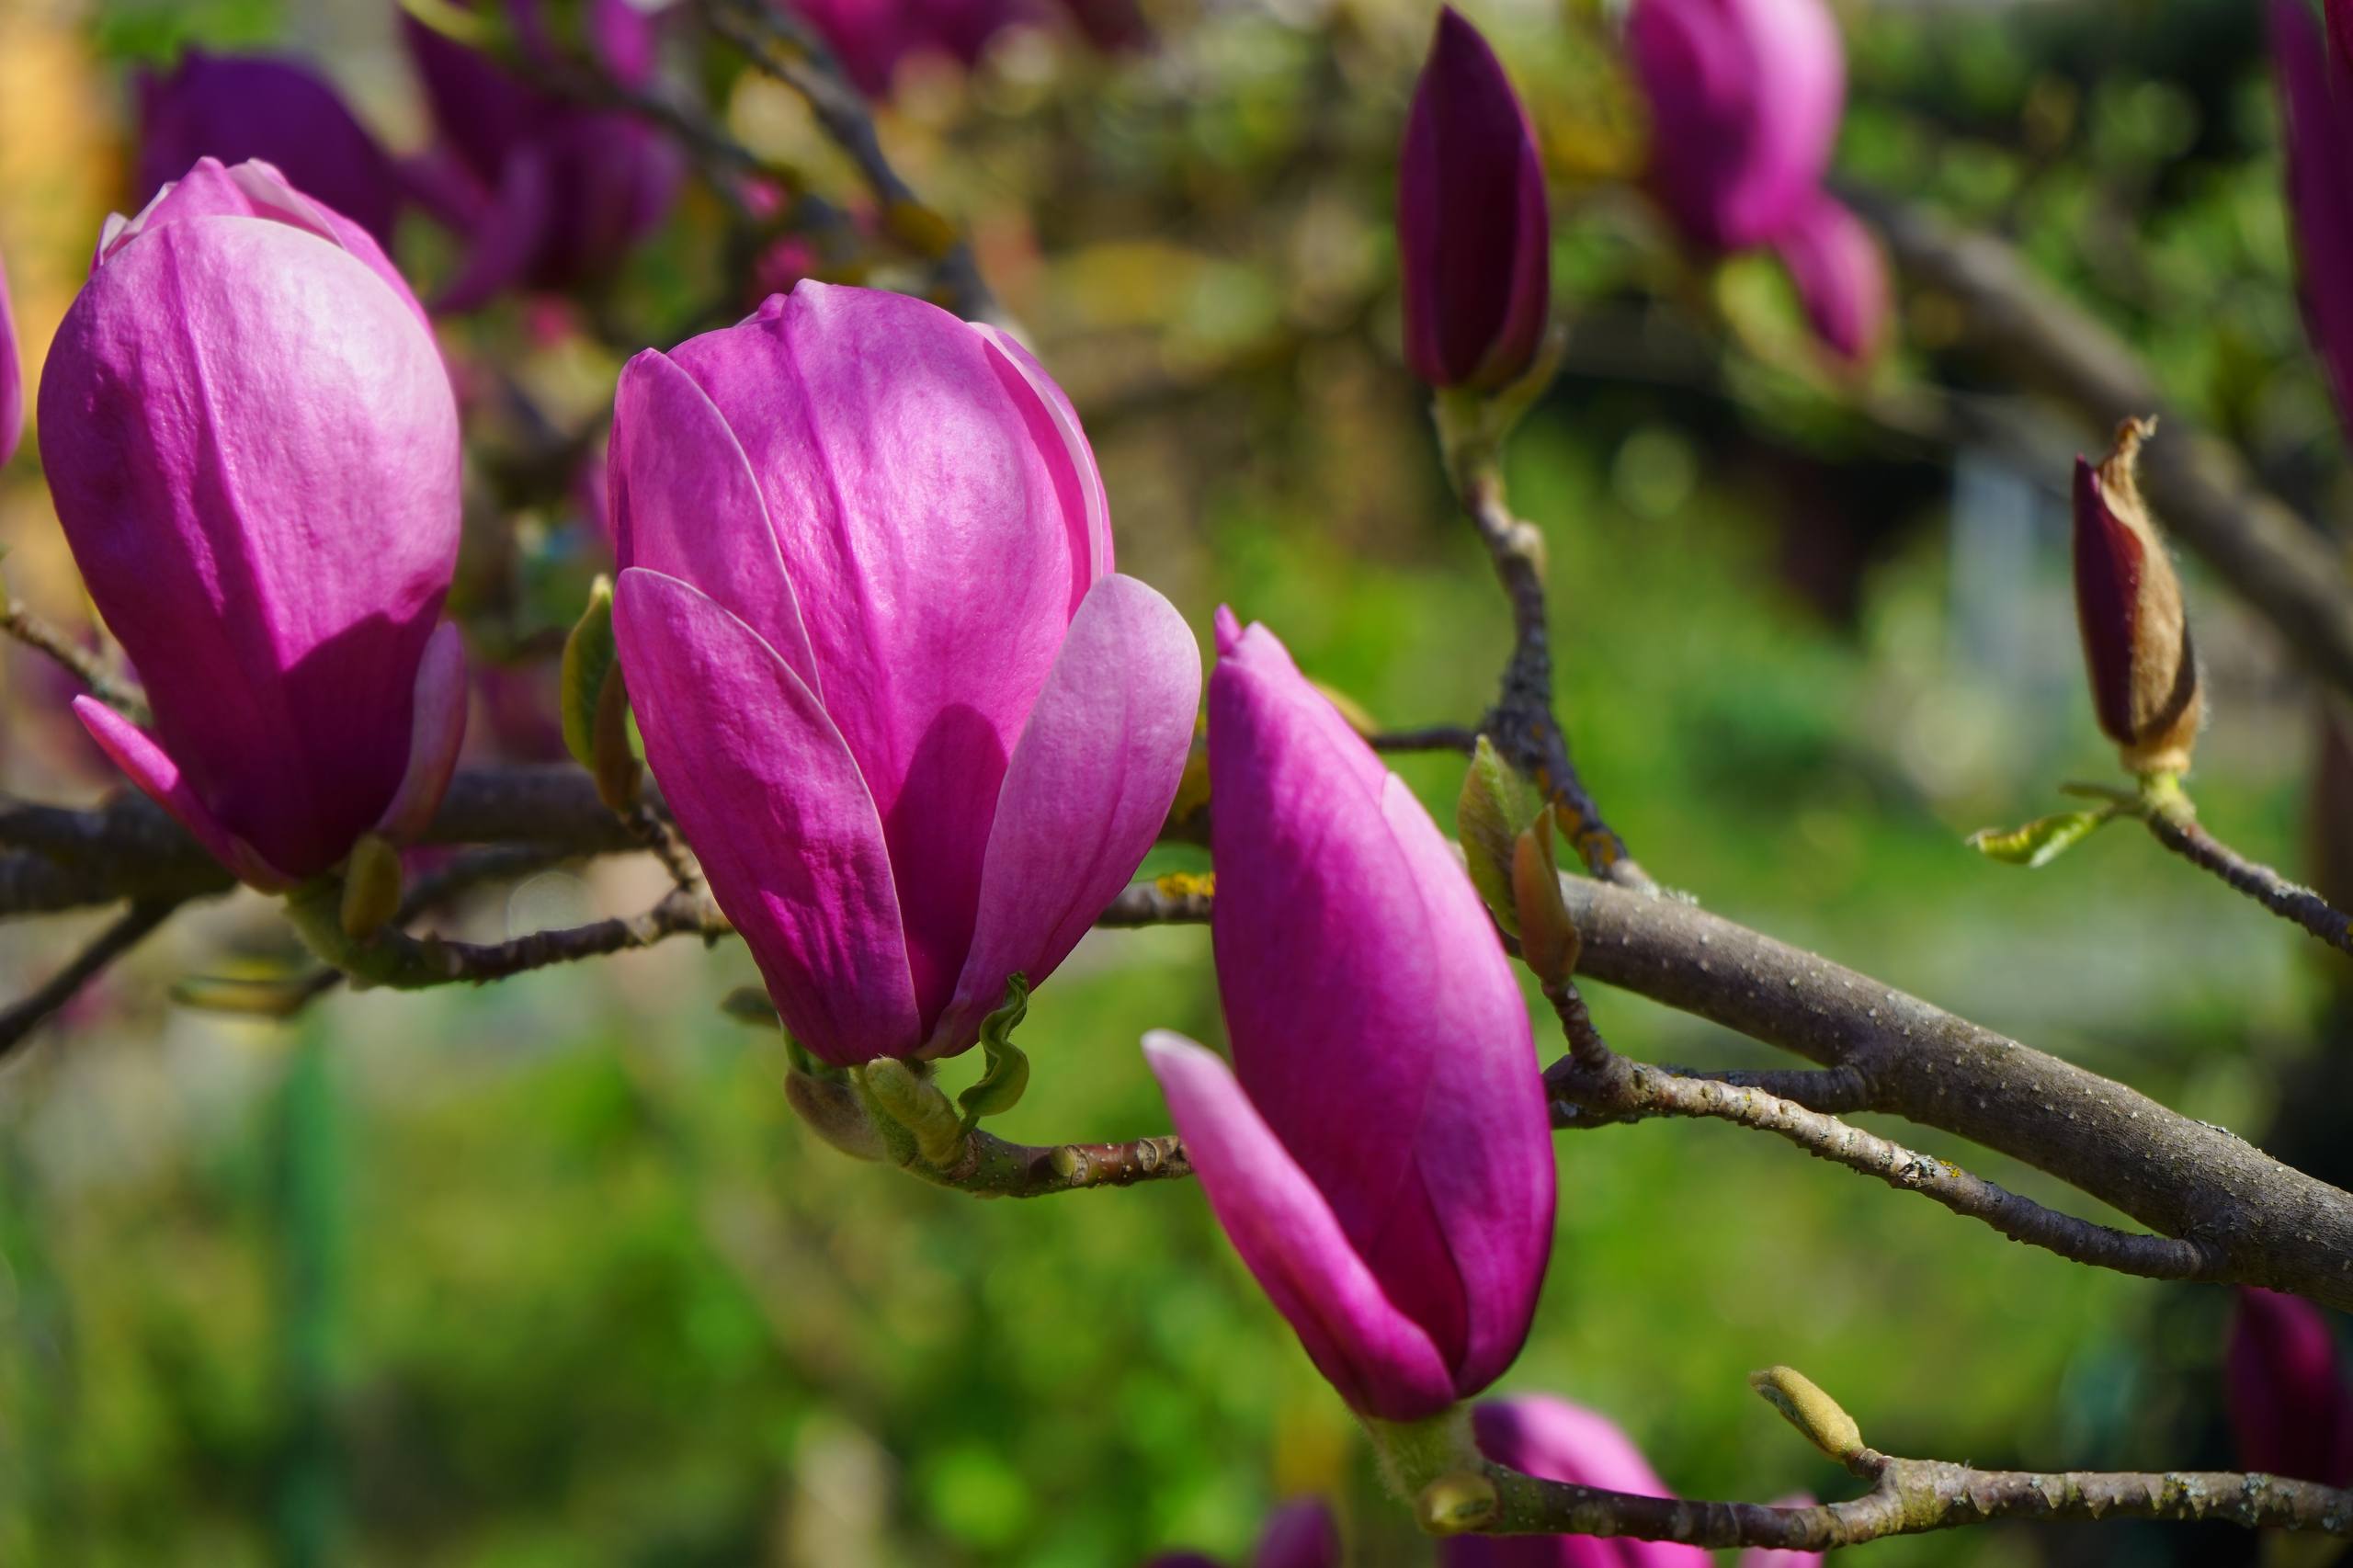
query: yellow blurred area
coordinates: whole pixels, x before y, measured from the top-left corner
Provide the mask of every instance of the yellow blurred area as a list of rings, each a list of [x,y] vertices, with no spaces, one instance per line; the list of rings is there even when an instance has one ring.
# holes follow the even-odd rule
[[[120,183],[121,156],[113,86],[93,61],[80,20],[81,6],[54,0],[0,5],[0,255],[7,268],[25,392],[28,448],[39,372],[56,328],[87,271],[89,252]],[[49,614],[79,617],[80,589],[33,463],[21,462],[11,483],[0,486],[0,538],[9,588]]]

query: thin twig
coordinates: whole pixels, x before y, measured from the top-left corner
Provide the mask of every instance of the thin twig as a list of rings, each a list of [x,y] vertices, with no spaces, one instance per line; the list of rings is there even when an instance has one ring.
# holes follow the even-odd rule
[[[13,1051],[45,1020],[69,1003],[92,979],[164,924],[184,901],[175,898],[135,901],[126,912],[97,936],[59,971],[27,996],[0,1012],[0,1057]]]
[[[694,935],[709,942],[733,933],[732,926],[708,897],[675,887],[653,906],[637,915],[610,917],[576,926],[535,932],[497,944],[474,944],[435,937],[415,937],[389,927],[358,942],[342,935],[338,920],[339,888],[328,883],[317,890],[301,890],[288,898],[288,913],[313,947],[358,985],[410,990],[456,983],[482,983],[541,968],[653,946],[673,936]]]
[[[1146,1182],[1190,1178],[1194,1171],[1178,1138],[1167,1134],[1117,1143],[1029,1145],[1006,1142],[981,1130],[968,1133],[962,1154],[945,1168],[928,1165],[919,1159],[904,1167],[929,1182],[983,1197],[1031,1198],[1083,1189],[1128,1187]]]
[[[2221,1256],[2190,1241],[2119,1230],[2046,1208],[1945,1161],[1920,1153],[1758,1088],[1683,1074],[1621,1057],[1604,1043],[1574,984],[1547,989],[1572,1051],[1545,1074],[1555,1126],[1583,1128],[1665,1117],[1715,1119],[1769,1132],[1813,1155],[1933,1199],[1959,1214],[1983,1221],[2005,1236],[2078,1262],[2148,1278],[2186,1280],[2211,1278],[2222,1262]]]
[[[2213,874],[2228,885],[2339,950],[2353,955],[2353,918],[2332,905],[2315,891],[2290,881],[2270,867],[2247,858],[2215,838],[2193,815],[2160,811],[2148,813],[2143,820],[2156,841],[2191,863]]]
[[[1448,751],[1469,755],[1475,749],[1478,733],[1474,728],[1453,725],[1431,725],[1418,728],[1376,732],[1365,737],[1374,751],[1381,753],[1401,753]]]
[[[152,722],[144,694],[135,686],[120,678],[102,654],[87,647],[30,608],[24,601],[10,597],[0,607],[0,632],[46,655],[78,678],[94,696],[141,726]]]
[[[1515,636],[1497,702],[1483,727],[1510,761],[1532,777],[1552,802],[1581,858],[1595,875],[1639,891],[1655,891],[1655,886],[1607,822],[1575,769],[1565,733],[1555,712],[1541,536],[1535,528],[1509,512],[1500,472],[1490,456],[1470,462],[1461,480],[1461,503],[1476,526],[1511,605]]]
[[[735,46],[756,69],[793,90],[806,102],[822,131],[847,155],[881,207],[884,222],[898,237],[914,244],[932,261],[950,308],[968,320],[995,320],[1000,313],[996,301],[981,276],[968,244],[933,210],[926,205],[890,163],[864,100],[844,76],[827,49],[777,7],[732,0],[699,0],[696,10],[711,31]]]
[[[1094,923],[1099,927],[1124,928],[1171,924],[1200,924],[1209,921],[1213,893],[1213,881],[1210,876],[1188,873],[1171,873],[1147,882],[1133,883],[1123,891]]]

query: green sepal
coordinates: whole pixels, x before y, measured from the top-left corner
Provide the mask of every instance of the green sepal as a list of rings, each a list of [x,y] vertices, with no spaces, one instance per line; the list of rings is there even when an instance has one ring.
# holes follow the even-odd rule
[[[370,832],[358,836],[346,862],[338,916],[344,934],[355,940],[365,940],[392,921],[398,913],[403,896],[403,869],[398,851],[383,836]]]
[[[981,1118],[1009,1110],[1021,1099],[1029,1077],[1029,1065],[1026,1054],[1011,1042],[1011,1031],[1024,1020],[1030,988],[1024,973],[1017,972],[1007,977],[1005,1003],[982,1021],[980,1039],[986,1064],[981,1077],[961,1093],[958,1099],[963,1131],[969,1131]]]
[[[1512,878],[1517,838],[1543,812],[1545,802],[1537,788],[1506,761],[1485,735],[1478,737],[1458,802],[1457,825],[1470,877],[1502,927],[1512,936],[1519,934]]]
[[[635,738],[613,630],[613,585],[610,578],[601,574],[592,583],[587,606],[567,637],[561,666],[560,708],[564,744],[574,759],[595,778],[600,800],[615,812],[626,812],[635,801],[640,783],[642,743]]]
[[[2046,865],[2118,814],[2116,807],[2105,806],[2094,810],[2062,812],[2041,818],[2007,832],[1991,829],[1981,830],[1968,837],[1967,845],[1992,859],[2032,869]]]
[[[1514,907],[1523,959],[1540,983],[1549,987],[1564,984],[1572,976],[1581,954],[1581,935],[1567,910],[1562,892],[1552,831],[1553,812],[1545,810],[1516,839],[1513,869]]]

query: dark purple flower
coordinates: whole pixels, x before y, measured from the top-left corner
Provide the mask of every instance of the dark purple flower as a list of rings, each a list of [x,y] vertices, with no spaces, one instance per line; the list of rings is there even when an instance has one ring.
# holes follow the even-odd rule
[[[421,197],[469,241],[466,262],[437,302],[440,308],[465,312],[512,288],[561,291],[599,281],[666,216],[684,176],[684,154],[664,133],[630,114],[585,109],[542,92],[482,53],[404,13],[400,24],[424,84],[439,140],[438,151],[412,173]],[[591,0],[587,50],[592,65],[625,85],[642,85],[654,70],[655,17],[626,0]],[[559,64],[563,56],[535,0],[506,0],[504,15],[522,49]]]
[[[2330,46],[2303,0],[2274,0],[2271,10],[2272,39],[2281,104],[2287,191],[2299,264],[2300,294],[2308,338],[2326,372],[2342,422],[2353,432],[2353,293],[2343,282],[2353,261],[2353,53]],[[2329,31],[2341,41],[2353,32],[2353,16],[2343,0],[2330,0]]]
[[[1398,209],[1399,257],[1407,358],[1416,375],[1432,387],[1493,391],[1525,375],[1540,347],[1549,302],[1550,234],[1543,173],[1532,130],[1495,55],[1477,29],[1449,6],[1441,9],[1411,107],[1400,158]]]
[[[169,74],[142,72],[137,87],[140,124],[132,206],[143,207],[165,183],[177,179],[201,157],[210,156],[231,167],[256,158],[276,166],[292,186],[362,226],[380,245],[389,249],[404,195],[403,180],[392,159],[326,81],[304,64],[261,56],[216,56],[191,50]]]
[[[2241,1462],[2249,1470],[2342,1487],[2353,1483],[2353,1397],[2330,1324],[2320,1309],[2299,1298],[2262,1289],[2239,1289],[2226,1358],[2230,1415]]]
[[[2078,619],[2096,713],[2101,728],[2120,747],[2126,767],[2139,773],[2186,771],[2203,710],[2199,676],[2177,576],[2139,491],[2134,472],[2139,447],[2152,427],[2127,421],[2110,455],[2097,466],[2077,458],[2074,499],[2074,562]]]

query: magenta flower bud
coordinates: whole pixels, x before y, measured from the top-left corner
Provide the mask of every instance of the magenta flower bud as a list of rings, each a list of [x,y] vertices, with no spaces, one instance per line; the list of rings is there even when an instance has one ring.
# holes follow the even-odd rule
[[[225,168],[206,158],[133,220],[109,219],[92,275],[58,330],[40,387],[41,451],[58,515],[91,596],[139,671],[155,718],[153,737],[86,697],[75,708],[102,748],[229,868],[256,886],[277,887],[328,869],[368,831],[406,837],[431,817],[453,767],[466,716],[462,651],[453,627],[436,625],[454,568],[460,528],[460,442],[454,401],[439,354],[416,301],[363,229],[298,192],[264,163]]]
[[[5,465],[14,454],[21,436],[23,422],[23,403],[20,362],[5,264],[0,262],[0,465]]]
[[[2074,492],[2074,564],[2078,619],[2096,713],[2101,729],[2118,744],[2125,767],[2138,774],[2187,770],[2203,711],[2199,675],[2179,585],[2166,549],[2140,494],[2135,475],[2138,451],[2153,426],[2128,421],[2119,431],[2115,449],[2097,467],[2078,457]]]
[[[1337,1524],[1328,1505],[1320,1498],[1305,1497],[1280,1507],[1269,1517],[1249,1561],[1251,1568],[1342,1568],[1341,1543]],[[1226,1568],[1218,1560],[1196,1551],[1179,1551],[1151,1558],[1145,1568]]]
[[[1552,1138],[1526,1009],[1489,916],[1455,855],[1423,807],[1302,676],[1272,633],[1220,612],[1220,660],[1211,683],[1209,754],[1217,891],[1212,939],[1234,1066],[1175,1034],[1151,1035],[1144,1045],[1216,1217],[1321,1371],[1358,1414],[1393,1422],[1424,1419],[1483,1389],[1512,1362],[1526,1336],[1551,1245],[1554,1197]]]
[[[1601,1415],[1551,1396],[1532,1395],[1480,1403],[1472,1412],[1473,1433],[1481,1450],[1489,1460],[1537,1478],[1653,1497],[1673,1496],[1627,1436]],[[1447,1539],[1441,1548],[1442,1568],[1710,1568],[1713,1558],[1705,1551],[1680,1544],[1585,1536],[1491,1538],[1468,1535]]]
[[[2342,423],[2353,433],[2353,297],[2342,281],[2353,261],[2353,51],[2331,46],[2304,0],[2272,0],[2271,28],[2285,143],[2287,196],[2299,264],[2299,292],[2308,339],[2325,370]],[[2327,11],[2329,34],[2339,41],[2353,34],[2353,15],[2342,0],[2332,0]]]
[[[442,309],[468,312],[511,288],[561,291],[599,281],[667,215],[684,177],[684,156],[669,137],[631,114],[584,109],[536,89],[488,57],[403,13],[402,30],[422,79],[438,138],[438,153],[412,172],[420,195],[469,244],[465,263],[436,303]],[[597,68],[627,86],[642,86],[654,72],[655,17],[629,0],[588,0],[586,44]],[[536,0],[506,0],[506,17],[521,47],[555,63],[562,52]]]
[[[1695,244],[1731,251],[1768,242],[1786,229],[1822,183],[1843,110],[1845,71],[1842,41],[1824,0],[1633,0],[1625,34],[1631,63],[1652,112],[1650,186],[1675,222]]]
[[[1337,1524],[1328,1505],[1320,1498],[1305,1496],[1285,1506],[1274,1512],[1258,1540],[1250,1568],[1341,1568],[1341,1544]]]
[[[649,761],[722,906],[744,936],[790,1034],[828,1062],[953,1053],[970,1046],[1015,972],[1043,982],[1120,891],[1156,836],[1181,777],[1199,701],[1199,653],[1180,616],[1151,587],[1114,574],[1103,485],[1072,406],[1035,361],[1007,336],[904,295],[805,282],[742,324],[631,361],[617,389],[609,485],[618,540],[617,641]]]
[[[363,227],[381,246],[389,248],[404,191],[392,160],[327,82],[307,67],[289,61],[255,56],[215,56],[191,51],[168,75],[142,71],[137,84],[140,128],[134,200],[142,205],[202,157],[210,156],[230,166],[258,158],[272,165],[298,189]]]
[[[1882,340],[1890,311],[1890,289],[1884,258],[1874,237],[1854,213],[1831,196],[1818,193],[1803,206],[1773,242],[1790,277],[1804,312],[1819,341],[1848,364],[1859,364],[1872,358]]]
[[[1407,359],[1415,374],[1431,387],[1493,391],[1523,377],[1537,357],[1547,324],[1550,283],[1550,228],[1543,171],[1532,130],[1500,63],[1481,33],[1449,6],[1442,8],[1411,106],[1400,157],[1398,200],[1399,258]]]
[[[2341,1487],[2353,1483],[2353,1397],[2331,1325],[2320,1309],[2299,1298],[2262,1289],[2240,1288],[2226,1355],[2229,1413],[2241,1462],[2248,1470]]]

